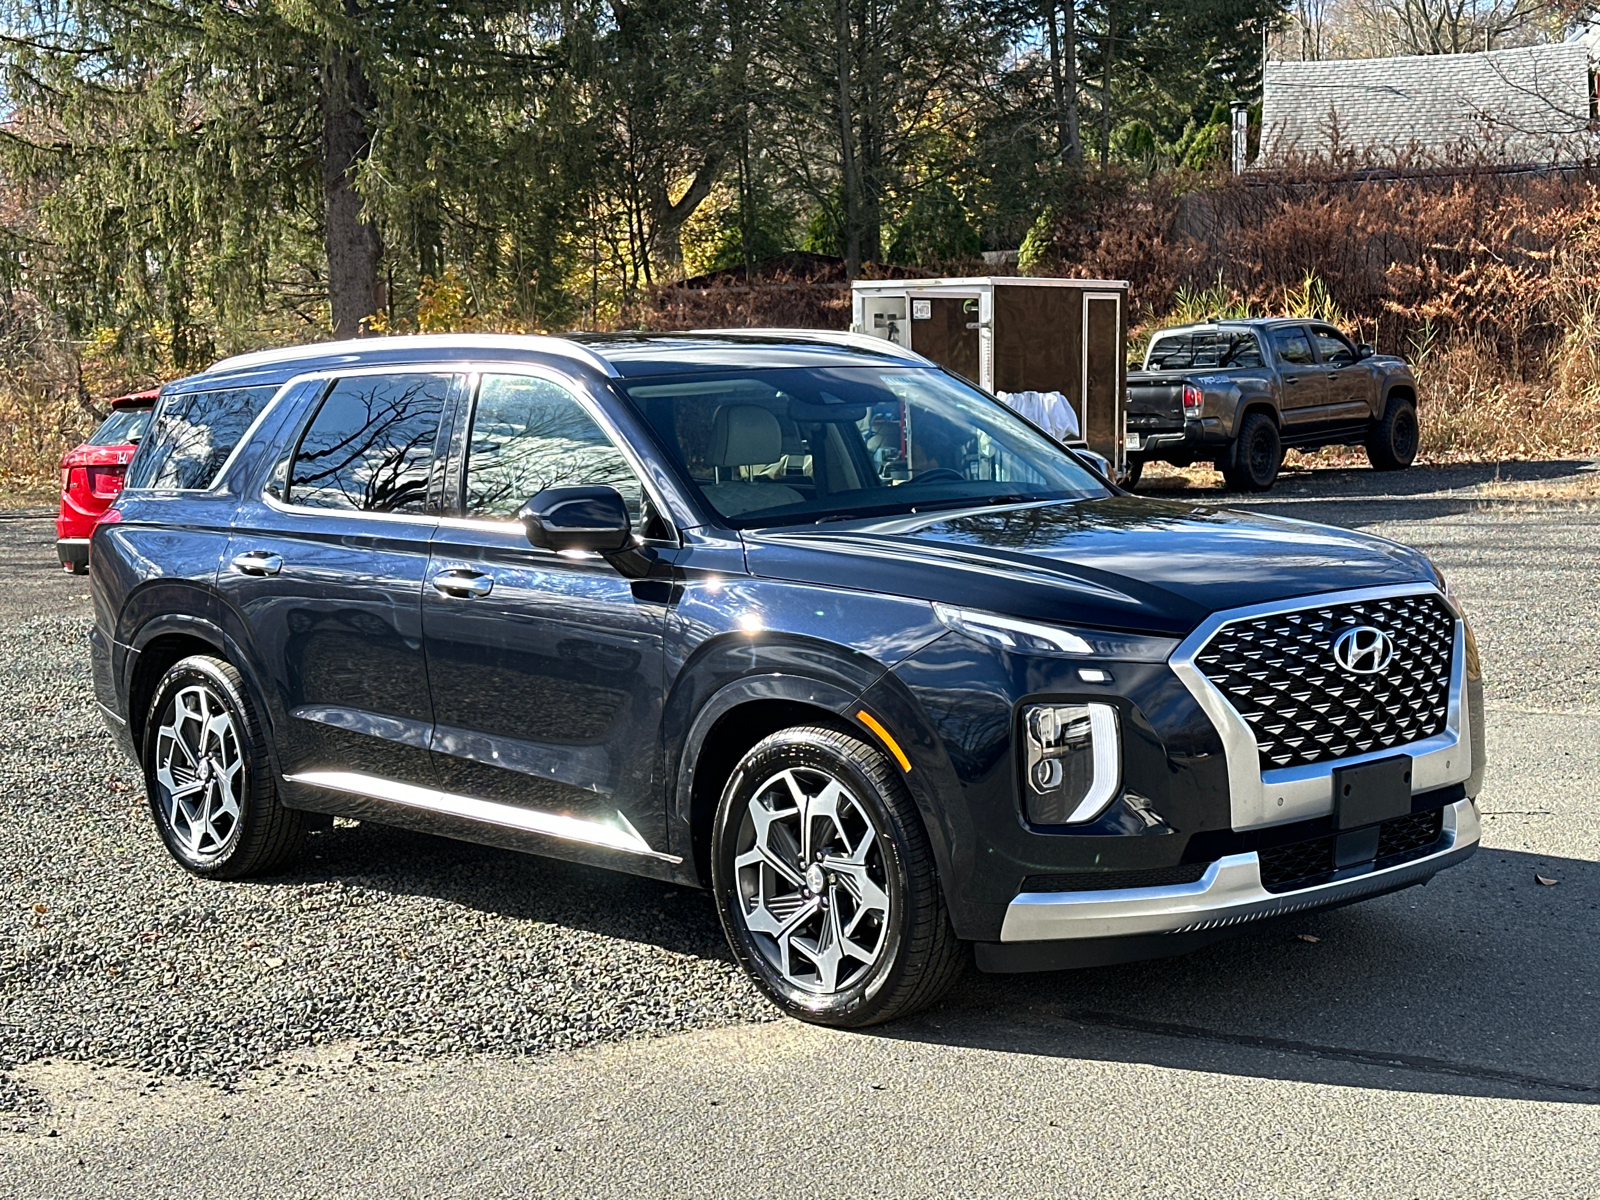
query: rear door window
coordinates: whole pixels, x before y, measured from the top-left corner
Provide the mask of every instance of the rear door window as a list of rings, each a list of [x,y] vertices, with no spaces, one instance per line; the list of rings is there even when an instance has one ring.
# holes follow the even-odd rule
[[[299,506],[367,512],[425,513],[439,430],[455,377],[441,374],[357,375],[334,382],[301,439],[290,469],[288,501]]]
[[[211,487],[234,448],[277,390],[276,385],[199,391],[167,395],[160,399],[149,429],[131,463],[126,484],[127,488],[180,489],[205,489]]]
[[[1275,352],[1280,361],[1292,365],[1301,366],[1314,364],[1311,346],[1304,329],[1297,327],[1288,327],[1274,330],[1271,335]]]

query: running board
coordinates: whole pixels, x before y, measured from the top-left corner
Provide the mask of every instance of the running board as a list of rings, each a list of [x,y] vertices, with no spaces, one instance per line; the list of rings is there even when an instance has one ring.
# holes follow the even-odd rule
[[[472,821],[680,864],[681,857],[655,851],[619,810],[616,825],[585,820],[441,791],[356,772],[315,771],[284,776],[288,782],[346,793]]]

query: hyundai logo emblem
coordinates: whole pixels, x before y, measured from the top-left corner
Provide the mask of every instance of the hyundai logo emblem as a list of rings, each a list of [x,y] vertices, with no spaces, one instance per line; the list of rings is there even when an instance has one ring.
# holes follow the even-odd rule
[[[1333,656],[1340,666],[1352,673],[1365,675],[1379,673],[1393,660],[1396,650],[1393,640],[1382,630],[1369,626],[1346,627],[1333,642]]]

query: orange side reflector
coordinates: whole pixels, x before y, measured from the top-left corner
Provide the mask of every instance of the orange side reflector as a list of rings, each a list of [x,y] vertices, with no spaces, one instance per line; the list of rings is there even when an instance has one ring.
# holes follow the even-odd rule
[[[904,771],[909,772],[912,768],[909,760],[898,744],[883,726],[877,720],[864,710],[859,710],[856,715],[858,719],[877,735],[880,740],[885,744]]]

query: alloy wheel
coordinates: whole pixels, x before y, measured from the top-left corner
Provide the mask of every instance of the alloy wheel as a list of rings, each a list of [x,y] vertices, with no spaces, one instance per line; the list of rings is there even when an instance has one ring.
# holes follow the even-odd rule
[[[818,995],[837,993],[863,980],[884,953],[892,920],[888,867],[881,836],[866,806],[833,776],[815,768],[793,767],[776,773],[754,792],[740,825],[734,866],[740,916],[768,965],[792,988]]]
[[[156,735],[156,777],[159,806],[179,847],[196,861],[212,860],[225,852],[237,833],[241,817],[245,773],[239,728],[227,705],[205,685],[191,684],[176,691],[169,700]]]

